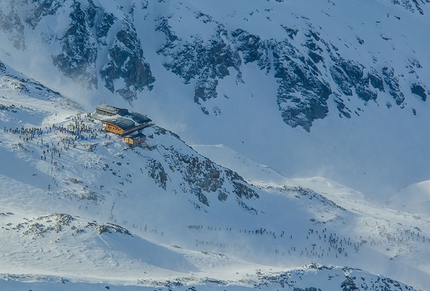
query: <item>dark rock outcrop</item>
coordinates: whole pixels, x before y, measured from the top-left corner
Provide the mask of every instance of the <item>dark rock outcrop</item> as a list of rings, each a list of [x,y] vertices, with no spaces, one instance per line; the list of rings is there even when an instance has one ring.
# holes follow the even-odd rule
[[[122,23],[123,28],[117,32],[112,46],[109,50],[109,60],[100,73],[102,78],[104,79],[106,88],[112,92],[120,95],[126,100],[130,102],[136,98],[136,93],[142,91],[145,87],[151,90],[155,79],[152,75],[149,64],[145,61],[141,44],[134,27],[132,23],[126,19]],[[119,80],[123,80],[124,84],[121,86],[115,85],[115,80]]]
[[[4,9],[0,9],[0,29],[8,33],[10,39],[18,50],[26,50],[24,35],[25,25],[31,30],[35,30],[45,17],[49,16],[60,19],[67,18],[66,29],[59,29],[53,26],[42,32],[41,39],[48,44],[57,42],[62,49],[52,54],[52,61],[62,74],[87,89],[97,89],[99,85],[99,80],[102,79],[106,88],[130,102],[136,98],[137,93],[145,89],[151,90],[155,79],[152,75],[149,65],[144,58],[141,41],[137,35],[132,18],[132,11],[121,11],[122,7],[118,7],[123,17],[117,17],[103,8],[98,6],[91,0],[86,1],[70,0],[66,1],[50,0],[37,1],[33,0],[22,3],[18,1],[11,1]],[[100,60],[107,50],[108,56],[107,60]],[[67,11],[68,15],[64,15]]]
[[[182,193],[189,193],[196,197],[199,203],[206,206],[210,206],[214,199],[222,202],[227,200],[231,194],[235,194],[235,197],[240,206],[246,210],[256,213],[256,210],[247,206],[245,201],[251,199],[258,198],[259,196],[253,187],[246,183],[240,175],[228,169],[222,167],[214,163],[210,160],[193,152],[185,152],[177,147],[160,144],[150,148],[150,151],[156,151],[161,154],[162,160],[151,158],[147,158],[147,167],[149,176],[162,188],[166,190],[171,182],[170,177],[180,174],[182,183],[179,186]],[[155,126],[155,135],[163,135],[172,136],[175,140],[180,138],[169,131]],[[148,138],[153,139],[150,135]]]
[[[98,48],[95,37],[91,32],[96,11],[96,7],[92,5],[88,7],[83,7],[79,2],[75,2],[72,6],[72,11],[69,16],[70,22],[68,29],[59,37],[62,48],[62,53],[52,56],[53,62],[65,76],[69,77],[77,83],[89,89],[94,87],[97,88],[97,79],[96,64]]]

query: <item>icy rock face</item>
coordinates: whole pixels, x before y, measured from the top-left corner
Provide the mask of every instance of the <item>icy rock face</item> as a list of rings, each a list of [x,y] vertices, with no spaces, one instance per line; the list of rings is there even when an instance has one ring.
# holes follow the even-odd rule
[[[120,29],[116,33],[113,42],[109,46],[108,62],[103,67],[99,74],[105,83],[106,88],[122,97],[129,102],[136,98],[136,92],[141,91],[146,87],[151,89],[150,84],[155,81],[150,70],[149,64],[145,62],[140,41],[136,33],[133,23],[127,15],[121,20],[97,7],[91,1],[86,8],[79,2],[73,2],[72,11],[69,16],[70,20],[70,26],[61,39],[63,49],[61,54],[53,57],[54,64],[67,76],[79,83],[89,88],[93,87],[97,88],[98,83],[96,65],[99,50],[108,45],[106,41],[108,34],[115,33],[112,27],[120,21]],[[122,85],[114,85],[115,80],[122,79]]]
[[[8,40],[12,42],[14,47],[19,50],[24,50],[25,48],[24,25],[21,20],[20,16],[18,12],[19,10],[14,7],[19,1],[7,1],[7,3],[2,4],[0,7],[0,28],[7,34]]]
[[[33,30],[36,27],[43,17],[51,15],[54,15],[61,6],[62,1],[49,0],[39,1],[33,0],[29,2],[33,4],[34,4],[35,8],[29,13],[28,14],[25,20],[25,22],[29,24]]]
[[[66,1],[57,1],[53,0],[37,1],[32,0],[24,4],[19,1],[12,1],[7,5],[3,5],[0,11],[0,28],[7,33],[15,48],[22,50],[26,49],[24,32],[26,23],[30,30],[37,31],[38,25],[42,23],[48,16],[57,18],[61,24],[61,29],[50,24],[48,29],[44,29],[41,35],[43,42],[48,45],[57,42],[62,50],[53,51],[51,56],[53,64],[67,77],[87,89],[97,89],[99,85],[99,79],[103,80],[106,88],[122,97],[129,102],[136,98],[137,93],[145,89],[152,89],[152,84],[155,80],[148,64],[145,60],[140,40],[137,35],[132,19],[132,12],[123,12],[123,17],[119,18],[108,12],[102,7],[96,6],[93,1],[78,1],[74,0]],[[104,51],[108,51],[108,57],[103,66],[97,65]],[[68,22],[64,29],[63,19]],[[114,82],[119,79],[122,82]],[[107,42],[108,38],[113,40]]]
[[[84,221],[81,219],[65,213],[55,213],[30,219],[24,217],[24,221],[17,224],[10,229],[22,233],[22,235],[29,235],[33,237],[42,237],[48,235],[53,232],[57,233],[62,232],[69,232],[77,234],[90,230],[96,230],[99,234],[106,233],[118,233],[131,236],[131,233],[126,229],[118,225],[111,223],[99,223],[95,221]]]
[[[319,291],[324,289],[320,289],[321,286],[308,286],[311,285],[307,281],[307,276],[320,277],[323,282],[325,277],[329,283],[330,281],[330,289],[347,291],[352,290],[385,290],[387,291],[416,290],[412,287],[401,283],[392,279],[367,273],[362,270],[344,267],[340,267],[326,266],[318,264],[309,264],[303,268],[284,273],[278,273],[267,275],[263,275],[259,276],[259,282],[254,285],[257,287],[274,284],[278,284],[287,290],[302,291]]]
[[[184,39],[176,33],[169,23],[169,17],[159,17],[156,29],[165,34],[165,43],[157,52],[168,58],[164,63],[165,68],[180,76],[185,84],[194,84],[194,101],[201,106],[204,113],[209,114],[203,103],[218,96],[217,87],[220,80],[235,72],[236,76],[236,83],[243,82],[241,69],[249,63],[256,63],[261,70],[268,74],[272,74],[278,83],[277,102],[281,114],[285,123],[293,127],[299,126],[310,132],[314,120],[325,118],[329,111],[328,101],[331,97],[336,104],[340,117],[350,118],[353,112],[357,113],[354,108],[348,108],[345,99],[357,98],[365,104],[377,101],[379,93],[387,91],[392,97],[396,105],[401,108],[405,107],[404,89],[399,82],[400,73],[395,72],[393,68],[386,67],[379,69],[352,59],[346,59],[339,54],[339,49],[327,40],[323,39],[317,29],[309,25],[305,31],[284,26],[285,36],[278,39],[266,39],[240,28],[228,31],[223,24],[204,14],[198,13],[195,17],[205,23],[216,23],[216,29],[208,40],[204,40],[197,34],[190,40]],[[410,87],[411,92],[426,100],[427,90],[424,85],[418,83]],[[409,65],[410,72],[416,74],[415,69],[420,68],[419,62],[412,60]],[[358,45],[363,45],[364,41],[357,37]]]
[[[430,3],[430,1],[428,0],[391,0],[392,3],[396,5],[399,5],[403,7],[412,12],[417,12],[423,15],[424,13],[422,6],[423,5],[425,5],[425,3]]]
[[[193,86],[194,94],[190,96],[205,114],[210,114],[205,106],[219,97],[219,84],[224,79],[232,78],[238,84],[245,83],[242,73],[248,65],[256,65],[264,74],[275,79],[277,84],[276,102],[284,122],[292,127],[300,127],[309,131],[316,120],[325,118],[329,113],[330,104],[335,104],[340,117],[352,118],[353,114],[359,115],[357,99],[364,105],[381,102],[381,94],[392,96],[392,100],[383,102],[389,108],[396,106],[404,109],[407,105],[407,98],[419,97],[424,102],[430,92],[422,80],[426,77],[421,75],[423,68],[418,60],[410,59],[406,67],[392,66],[385,60],[376,60],[377,51],[370,51],[374,61],[365,60],[355,53],[345,54],[343,45],[351,51],[366,46],[365,40],[356,35],[347,34],[338,38],[326,34],[329,29],[318,25],[302,15],[289,14],[297,19],[297,24],[277,23],[274,27],[283,29],[275,38],[253,31],[238,24],[231,24],[221,16],[214,17],[197,9],[189,14],[206,31],[203,36],[194,28],[176,24],[185,14],[185,4],[177,2],[178,12],[165,14],[166,1],[141,1],[124,5],[114,2],[117,8],[104,7],[102,1],[84,0],[35,0],[23,1],[12,0],[0,5],[0,28],[17,50],[25,51],[28,34],[41,31],[38,37],[50,51],[52,62],[63,74],[88,90],[96,90],[101,85],[130,103],[144,90],[152,90],[156,83],[149,63],[142,48],[142,43],[150,43],[152,39],[143,39],[141,32],[155,30],[165,41],[147,48],[157,49],[159,58],[151,59],[151,63],[162,62],[165,69],[181,78],[185,86]],[[430,0],[384,0],[385,4],[401,10],[406,9],[420,18]],[[156,22],[142,19],[139,12],[146,10]],[[391,38],[381,35],[382,42],[390,42]]]
[[[96,13],[96,8],[92,2],[87,8],[80,4],[82,3],[76,2],[71,5],[72,11],[69,15],[70,21],[68,29],[61,35],[59,40],[63,49],[60,54],[52,56],[53,62],[63,73],[66,76],[72,79],[83,86],[88,88],[97,87],[97,75],[95,66],[97,57],[97,43],[95,38],[91,31]]]
[[[331,93],[329,85],[318,78],[318,70],[309,56],[304,57],[287,39],[277,40],[273,39],[265,40],[242,29],[237,29],[231,32],[227,31],[222,24],[218,24],[217,30],[212,38],[205,42],[197,36],[190,42],[182,39],[176,35],[169,25],[167,18],[160,18],[157,30],[164,32],[166,36],[166,43],[158,52],[171,58],[165,63],[165,67],[183,78],[185,84],[189,84],[192,79],[196,79],[194,100],[198,105],[209,99],[218,97],[217,90],[218,80],[229,75],[229,68],[233,68],[237,72],[236,81],[242,83],[240,67],[244,64],[256,62],[260,69],[268,73],[273,67],[275,71],[274,77],[278,80],[278,104],[285,122],[293,127],[300,126],[309,131],[313,120],[326,117],[328,110],[326,101]],[[205,16],[206,21],[212,21],[209,16]],[[287,31],[292,35],[295,31]],[[201,14],[196,17],[203,17]],[[269,60],[273,58],[273,63]]]
[[[199,209],[203,206],[210,206],[211,200],[226,201],[229,197],[230,193],[235,194],[235,198],[238,204],[246,210],[257,214],[257,210],[247,206],[244,200],[259,198],[259,196],[253,188],[245,182],[241,176],[229,169],[223,168],[204,157],[199,155],[193,151],[185,152],[180,148],[166,144],[159,144],[149,147],[150,151],[158,151],[162,156],[162,160],[151,158],[147,158],[147,168],[149,177],[153,178],[160,187],[166,190],[174,180],[173,177],[179,173],[182,182],[179,186],[182,193],[189,193],[198,199],[198,203],[193,204]],[[154,126],[154,133],[148,136],[149,142],[156,136],[164,135],[169,136],[176,140],[178,137],[169,131],[159,127]]]
[[[198,104],[212,98],[217,98],[217,93],[216,88],[219,80],[229,75],[229,68],[235,68],[238,73],[241,60],[237,51],[231,44],[225,42],[223,39],[228,33],[220,23],[218,28],[209,42],[205,42],[201,37],[196,36],[192,42],[180,39],[171,29],[168,23],[168,19],[163,17],[158,20],[157,30],[165,33],[167,37],[166,42],[158,52],[170,58],[169,62],[164,63],[165,67],[174,73],[182,77],[185,84],[189,84],[192,79],[196,79],[194,101]],[[199,15],[196,17],[202,17],[205,15]]]
[[[142,91],[145,87],[151,90],[155,79],[152,75],[149,64],[145,62],[139,38],[138,38],[132,22],[127,18],[122,21],[123,28],[117,32],[112,46],[109,50],[109,61],[100,72],[102,77],[105,81],[105,87],[121,96],[126,100],[130,102],[136,98],[136,91]],[[115,86],[114,81],[119,79],[121,79],[125,82],[123,86]]]
[[[284,122],[293,127],[300,126],[309,131],[314,120],[324,118],[328,112],[327,100],[331,93],[329,84],[317,77],[320,73],[311,57],[303,55],[289,41],[287,37],[283,40],[275,42],[272,47],[272,52],[274,59],[275,78],[277,78],[279,86],[278,89],[277,102],[283,118]]]

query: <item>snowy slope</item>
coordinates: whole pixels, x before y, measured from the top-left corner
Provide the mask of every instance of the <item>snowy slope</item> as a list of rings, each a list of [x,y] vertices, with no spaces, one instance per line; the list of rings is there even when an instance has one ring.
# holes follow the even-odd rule
[[[388,206],[399,210],[406,211],[411,213],[422,214],[427,215],[430,211],[429,204],[430,202],[429,181],[425,181],[410,185],[399,191],[392,196],[390,198],[387,203]]]
[[[1,242],[7,242],[0,253],[1,287],[12,289],[105,289],[106,285],[130,290],[151,288],[210,289],[288,288],[292,290],[342,290],[356,288],[376,290],[388,285],[391,290],[410,290],[393,279],[426,291],[430,285],[429,226],[427,185],[430,175],[426,162],[429,157],[428,118],[428,40],[422,35],[429,30],[429,1],[361,1],[353,4],[340,1],[188,1],[5,1],[0,4],[0,34],[5,41],[0,45],[0,157],[0,198]],[[118,137],[100,132],[101,124],[89,116],[99,102],[107,102],[147,114],[157,125],[143,130],[148,138],[144,148],[129,149]],[[86,128],[79,139],[67,131],[79,124]],[[39,127],[41,132],[20,131]]]
[[[175,288],[220,289],[229,286],[235,289],[261,287],[270,290],[283,286],[292,290],[311,288],[335,290],[355,286],[377,290],[382,286],[389,286],[390,290],[405,290],[405,286],[395,280],[423,289],[429,284],[429,219],[376,206],[347,188],[324,179],[290,180],[275,172],[225,148],[222,154],[210,149],[208,156],[222,165],[228,160],[233,171],[212,162],[189,147],[175,134],[155,125],[144,130],[147,140],[142,148],[129,149],[118,136],[99,132],[101,125],[73,103],[65,103],[64,98],[39,84],[5,67],[2,86],[1,135],[0,205],[1,241],[5,242],[0,253],[3,288],[81,288],[95,290],[108,286],[134,285],[128,288]],[[79,138],[64,129],[73,130],[73,124],[84,126]],[[42,132],[28,133],[38,127]]]
[[[275,169],[290,178],[324,176],[362,192],[384,205],[388,198],[401,189],[430,178],[424,161],[428,160],[428,130],[422,125],[429,122],[427,99],[428,93],[428,39],[422,36],[429,30],[429,1],[381,1],[369,0],[351,3],[337,1],[226,1],[221,4],[210,1],[110,1],[93,1],[3,2],[1,6],[2,19],[0,31],[4,40],[0,52],[1,60],[77,102],[89,112],[102,101],[148,112],[158,124],[177,133],[189,144],[224,144],[252,159]]]

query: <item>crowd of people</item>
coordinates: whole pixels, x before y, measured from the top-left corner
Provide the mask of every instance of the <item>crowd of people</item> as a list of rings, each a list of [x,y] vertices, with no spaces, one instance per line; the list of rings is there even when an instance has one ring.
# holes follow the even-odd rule
[[[417,230],[416,231],[407,229],[405,230],[397,229],[397,234],[388,234],[384,232],[378,234],[378,236],[369,236],[365,238],[362,236],[357,236],[353,238],[340,237],[336,232],[328,232],[327,228],[317,229],[312,228],[308,229],[307,233],[298,239],[285,231],[276,232],[261,228],[253,230],[241,229],[236,230],[236,235],[248,235],[261,236],[280,241],[273,243],[275,255],[307,257],[313,259],[320,259],[326,257],[338,258],[343,257],[347,257],[353,254],[358,253],[365,244],[373,246],[387,245],[387,242],[395,243],[400,247],[407,242],[430,243],[430,239],[426,237]],[[225,243],[195,238],[196,246],[203,250],[207,250],[211,248],[233,248],[234,251],[240,251],[247,252],[250,248],[243,244],[230,245]],[[199,231],[235,232],[230,228],[224,228],[199,225],[189,225],[188,229],[192,231]],[[221,238],[228,234],[220,234]],[[249,239],[244,238],[246,242]]]
[[[58,124],[53,124],[44,128],[38,127],[25,127],[7,128],[6,125],[3,129],[5,133],[16,135],[23,142],[19,144],[21,148],[27,144],[34,144],[39,151],[40,160],[50,162],[51,166],[52,180],[52,184],[59,186],[53,174],[54,170],[64,169],[64,164],[60,166],[60,160],[64,152],[69,150],[71,148],[76,148],[80,141],[85,141],[94,139],[101,137],[110,139],[111,136],[105,133],[102,133],[102,127],[101,123],[92,120],[88,114],[84,114],[71,117],[66,121]],[[47,184],[47,189],[52,190],[51,184]],[[33,147],[33,152],[36,152]]]
[[[41,145],[43,145],[43,140],[41,136],[52,133],[60,133],[69,135],[75,140],[85,140],[94,139],[100,136],[102,130],[102,126],[91,119],[90,119],[86,113],[84,116],[78,115],[76,117],[72,117],[70,121],[59,124],[52,124],[51,126],[43,128],[31,127],[10,128],[4,127],[4,133],[18,134],[20,139],[27,141],[32,141],[35,137],[40,138]],[[65,138],[61,138],[62,141],[67,139]],[[108,137],[105,133],[104,137]]]

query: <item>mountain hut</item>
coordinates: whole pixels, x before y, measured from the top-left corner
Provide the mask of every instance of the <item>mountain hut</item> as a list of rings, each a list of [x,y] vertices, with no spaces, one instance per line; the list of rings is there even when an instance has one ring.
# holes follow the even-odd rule
[[[124,137],[124,141],[132,147],[138,146],[146,141],[146,137],[145,135],[141,133],[136,133],[138,134],[129,135]]]
[[[153,124],[151,119],[144,115],[136,112],[129,111],[128,109],[120,108],[107,104],[101,104],[97,106],[96,111],[92,115],[93,118],[101,121],[104,125],[106,131],[114,133],[119,135],[123,137],[131,134],[134,132],[139,131],[146,127],[150,126]]]

